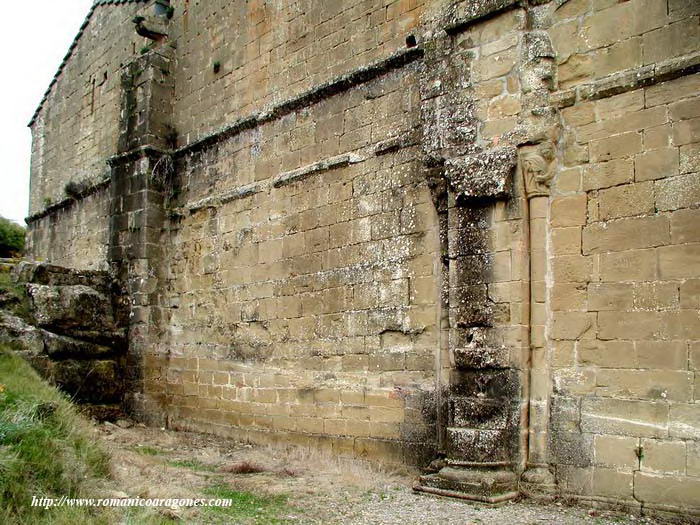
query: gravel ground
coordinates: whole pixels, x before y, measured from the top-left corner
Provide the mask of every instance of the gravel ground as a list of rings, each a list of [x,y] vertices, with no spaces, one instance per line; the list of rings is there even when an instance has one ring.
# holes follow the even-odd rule
[[[656,523],[652,520],[589,510],[579,507],[568,507],[561,505],[540,505],[522,502],[505,504],[499,507],[491,507],[414,493],[408,490],[399,490],[385,495],[372,495],[371,500],[364,505],[360,513],[351,523],[369,525],[419,524],[423,525],[452,524],[555,524],[593,524]]]
[[[124,497],[131,496],[166,498],[177,497],[200,497],[204,490],[214,484],[225,484],[234,489],[258,495],[285,495],[288,505],[275,523],[319,525],[384,525],[559,524],[653,524],[659,521],[561,504],[540,505],[528,502],[509,503],[498,507],[493,507],[414,492],[411,487],[419,472],[390,472],[362,462],[341,460],[309,451],[296,449],[282,450],[253,446],[209,435],[162,430],[127,424],[122,428],[106,423],[95,430],[112,454],[116,488]],[[194,509],[165,514],[183,523],[207,523]],[[258,465],[260,472],[236,475],[226,468],[242,462]],[[270,522],[252,519],[237,523],[264,524]]]

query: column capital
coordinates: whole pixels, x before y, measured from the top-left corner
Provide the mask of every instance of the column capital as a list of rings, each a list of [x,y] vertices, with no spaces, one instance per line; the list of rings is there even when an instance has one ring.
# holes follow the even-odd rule
[[[551,142],[545,142],[540,144],[524,146],[520,148],[519,155],[519,165],[523,178],[526,197],[529,199],[542,196],[547,197],[550,195],[550,188],[555,172],[556,165],[555,161],[554,148]]]

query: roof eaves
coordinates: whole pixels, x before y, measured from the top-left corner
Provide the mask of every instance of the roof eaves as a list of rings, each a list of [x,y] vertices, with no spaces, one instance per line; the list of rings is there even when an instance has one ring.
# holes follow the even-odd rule
[[[41,100],[28,125],[29,126],[33,125],[50,94],[53,87],[56,83],[64,68],[74,51],[81,37],[88,26],[92,15],[98,6],[107,5],[115,5],[131,3],[143,3],[149,0],[95,0],[84,20],[68,51],[64,57]]]

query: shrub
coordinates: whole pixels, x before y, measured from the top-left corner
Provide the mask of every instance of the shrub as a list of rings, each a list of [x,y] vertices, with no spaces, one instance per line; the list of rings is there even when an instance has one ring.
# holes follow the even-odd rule
[[[14,222],[0,216],[0,257],[4,258],[20,256],[24,250],[25,242],[25,228]]]

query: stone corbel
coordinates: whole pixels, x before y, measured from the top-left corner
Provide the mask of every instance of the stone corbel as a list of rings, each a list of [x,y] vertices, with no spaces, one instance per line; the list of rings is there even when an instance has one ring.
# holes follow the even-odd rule
[[[146,17],[140,16],[136,16],[133,20],[137,34],[148,39],[156,42],[160,42],[168,37],[168,19],[160,16],[150,16]]]

